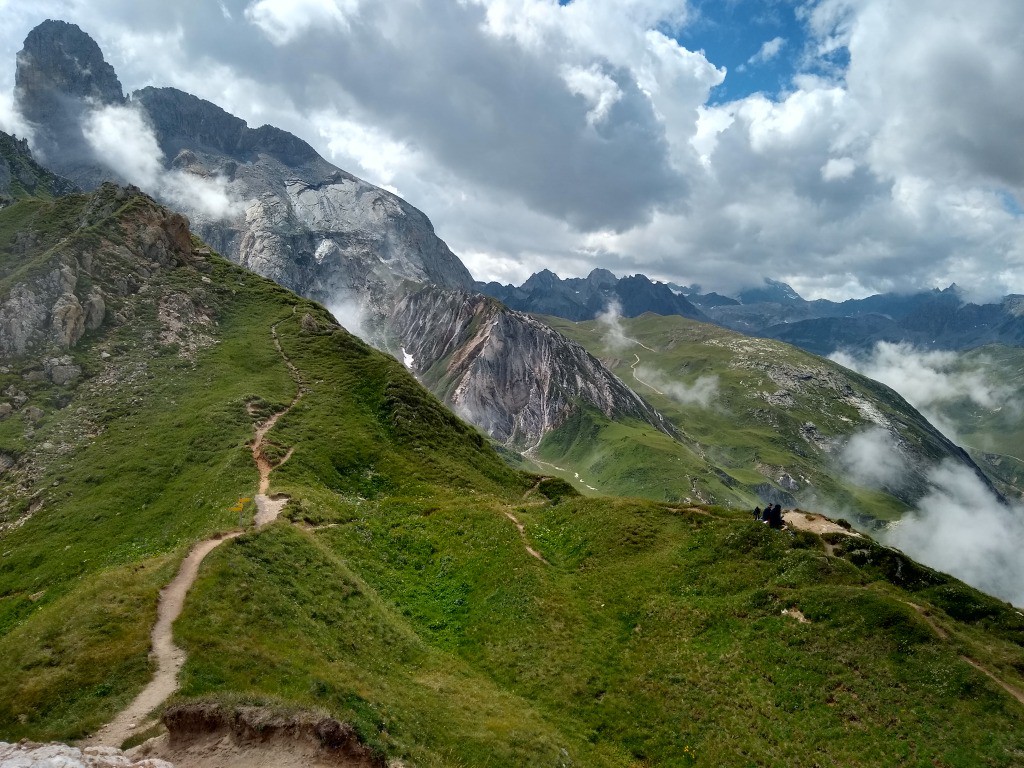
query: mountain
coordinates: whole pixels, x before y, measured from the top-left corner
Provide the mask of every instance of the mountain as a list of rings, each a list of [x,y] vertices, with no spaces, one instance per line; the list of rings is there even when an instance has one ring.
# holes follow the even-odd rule
[[[642,274],[618,278],[608,270],[595,269],[585,278],[574,278],[563,280],[547,269],[533,275],[519,287],[494,283],[474,283],[475,288],[480,292],[498,299],[511,308],[520,311],[561,317],[575,321],[593,319],[614,306],[626,317],[637,316],[646,312],[667,315],[675,314],[701,320],[707,319],[704,314],[686,299],[662,283],[652,281]]]
[[[113,67],[106,62],[98,45],[75,25],[63,21],[47,20],[30,31],[18,56],[15,77],[15,91],[17,106],[23,117],[34,126],[35,149],[48,168],[84,187],[91,188],[112,176],[95,155],[82,129],[85,114],[99,106],[124,104],[125,97]]]
[[[31,153],[27,142],[0,131],[0,207],[9,204],[19,198],[27,196],[42,197],[50,197],[68,194],[76,190],[75,184],[58,176],[37,163]]]
[[[522,451],[537,445],[546,433],[558,428],[583,404],[614,420],[637,420],[673,436],[659,414],[584,349],[534,318],[509,310],[496,301],[481,295],[425,288],[402,299],[388,320],[388,332],[401,343],[400,352],[419,379],[454,411],[505,445]]]
[[[893,390],[836,364],[774,340],[749,338],[711,324],[650,314],[620,321],[616,329],[595,321],[576,323],[545,317],[547,323],[583,346],[638,389],[676,429],[680,440],[673,442],[654,434],[633,434],[628,444],[622,427],[608,423],[597,414],[568,422],[547,436],[536,452],[541,459],[580,477],[603,493],[625,493],[658,499],[730,502],[748,505],[771,503],[831,510],[866,527],[897,518],[930,491],[929,472],[944,461],[966,468],[993,491],[990,481],[972,459]]]
[[[46,20],[28,35],[16,65],[17,103],[24,116],[35,125],[45,162],[89,190],[105,179],[122,180],[107,158],[87,140],[84,125],[97,106],[121,107],[122,131],[133,114],[141,117],[158,144],[165,175],[152,180],[153,191],[190,217],[198,232],[228,258],[306,296],[329,303],[380,301],[407,280],[461,288],[472,283],[468,270],[436,235],[426,216],[400,198],[350,175],[321,159],[308,143],[269,125],[255,129],[211,103],[172,88],[145,88],[124,99],[119,81],[94,40],[74,24]]]
[[[211,103],[172,88],[144,88],[134,93],[126,107],[94,41],[77,27],[60,22],[46,22],[29,35],[18,61],[19,105],[42,124],[54,102],[69,105],[43,132],[64,139],[70,148],[85,141],[82,126],[97,101],[142,116],[159,148],[165,175],[153,180],[150,191],[187,215],[198,235],[226,257],[304,296],[323,302],[340,317],[355,319],[363,336],[399,356],[403,346],[412,350],[421,363],[431,358],[422,332],[428,321],[438,323],[428,331],[429,341],[453,352],[468,338],[437,338],[442,328],[456,334],[467,330],[434,315],[432,303],[402,299],[424,285],[453,291],[441,303],[461,306],[472,283],[470,273],[436,234],[426,216],[406,202],[331,165],[299,138],[268,125],[255,129]],[[517,378],[482,381],[483,367],[477,354],[460,354],[460,362],[468,366],[458,396],[446,386],[445,376],[424,375],[436,392],[499,441],[523,448],[541,439],[535,430],[553,427],[581,403],[610,414],[642,412],[657,423],[657,414],[598,364],[546,329],[538,336],[537,323],[502,308],[490,307],[491,319],[501,316],[502,356],[517,365]],[[94,152],[86,165],[78,164],[77,152],[62,163],[86,188],[97,179],[97,167],[116,178],[103,156]],[[672,293],[640,279],[622,295],[628,307],[637,292]],[[519,399],[525,389],[543,394],[524,411]],[[409,317],[413,306],[426,312],[423,318]],[[539,360],[533,342],[540,343],[545,359]],[[60,143],[48,149],[58,154]]]
[[[739,293],[737,297],[741,304],[769,303],[778,304],[798,304],[804,301],[792,287],[785,283],[766,278],[762,286],[745,289]]]
[[[121,745],[99,726],[114,721],[153,676],[149,633],[169,602],[157,599],[192,551],[205,552],[172,631],[184,664],[170,673],[178,692],[127,726],[134,759],[161,757],[180,765],[293,763],[373,766],[702,764],[873,765],[883,763],[1011,764],[1023,748],[1019,697],[1024,696],[1024,619],[1006,604],[813,515],[790,518],[820,531],[777,532],[751,520],[746,510],[579,497],[563,482],[512,472],[476,432],[457,420],[398,363],[343,331],[323,308],[221,258],[187,230],[186,221],[135,190],[104,186],[89,194],[50,200],[24,199],[0,210],[0,306],[15,296],[48,296],[55,273],[79,302],[100,294],[105,310],[79,334],[54,333],[52,309],[24,329],[24,351],[3,354],[0,384],[8,409],[0,419],[0,740],[88,739],[83,749]],[[253,498],[286,503],[276,519],[257,526]]]
[[[788,285],[768,280],[765,287],[740,291],[738,303],[723,303],[717,294],[691,294],[690,299],[716,323],[748,334],[779,339],[820,355],[828,355],[839,350],[868,350],[880,341],[895,343],[903,342],[927,349],[969,349],[987,344],[1024,345],[1024,322],[1020,308],[1020,297],[1008,296],[998,303],[978,304],[965,301],[957,286],[912,294],[882,294],[839,302],[823,300],[805,301]]]

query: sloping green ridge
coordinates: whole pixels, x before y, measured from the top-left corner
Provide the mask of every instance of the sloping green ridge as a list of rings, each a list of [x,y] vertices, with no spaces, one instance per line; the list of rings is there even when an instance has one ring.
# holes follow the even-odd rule
[[[774,340],[750,338],[703,322],[649,314],[621,320],[621,331],[629,341],[617,344],[600,321],[576,323],[546,316],[543,320],[599,357],[679,429],[683,444],[654,441],[627,425],[602,424],[599,440],[581,441],[576,434],[579,424],[569,422],[547,437],[539,449],[540,458],[578,473],[602,493],[633,494],[661,500],[706,500],[750,506],[763,503],[756,492],[759,484],[784,492],[777,479],[784,471],[797,482],[796,502],[814,508],[834,510],[863,524],[900,517],[915,489],[897,494],[856,485],[832,456],[818,451],[801,431],[810,422],[823,440],[840,439],[875,425],[854,406],[839,399],[836,390],[819,379],[831,378],[850,395],[885,415],[919,456],[933,462],[955,450],[927,421],[892,390],[822,358]],[[685,402],[668,390],[672,384],[692,388],[703,378],[714,378],[714,394],[707,403]],[[637,355],[641,365],[661,376],[653,383],[634,377]],[[772,378],[773,369],[783,370],[797,384],[784,390]],[[623,447],[614,461],[603,460],[608,439]],[[783,399],[778,405],[770,402],[773,395]]]
[[[189,655],[178,698],[321,709],[354,724],[362,739],[390,757],[419,766],[844,765],[1016,765],[1024,751],[1024,706],[960,657],[968,656],[1010,685],[1024,690],[1024,618],[1003,604],[865,540],[830,539],[770,531],[738,511],[583,497],[509,470],[478,434],[446,411],[394,361],[333,326],[325,310],[200,250],[190,262],[147,277],[145,290],[109,307],[108,322],[72,351],[87,375],[74,389],[24,380],[36,359],[12,361],[0,389],[17,383],[46,414],[31,435],[20,415],[0,422],[0,450],[40,470],[38,477],[1,475],[10,523],[40,499],[43,505],[20,526],[0,532],[0,739],[81,737],[122,708],[148,679],[147,646],[157,596],[192,543],[239,523],[231,504],[255,491],[257,475],[249,451],[254,416],[283,409],[297,388],[271,338],[271,325],[308,391],[269,434],[274,455],[292,457],[272,475],[271,491],[291,494],[284,520],[221,545],[206,560],[174,632]],[[194,353],[158,342],[157,297],[184,291],[213,313],[212,344]],[[136,230],[160,214],[150,200],[137,195],[103,221],[90,223],[95,258],[125,260]],[[799,608],[809,625],[781,614]],[[525,542],[509,514],[525,525]]]

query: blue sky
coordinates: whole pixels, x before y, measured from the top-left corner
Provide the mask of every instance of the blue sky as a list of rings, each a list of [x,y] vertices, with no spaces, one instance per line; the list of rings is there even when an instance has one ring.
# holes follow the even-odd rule
[[[712,92],[712,103],[728,102],[756,92],[773,95],[790,87],[791,78],[797,69],[806,43],[805,25],[797,17],[797,3],[786,0],[695,0],[694,5],[695,17],[676,39],[689,50],[703,50],[711,62],[728,70],[725,81]]]

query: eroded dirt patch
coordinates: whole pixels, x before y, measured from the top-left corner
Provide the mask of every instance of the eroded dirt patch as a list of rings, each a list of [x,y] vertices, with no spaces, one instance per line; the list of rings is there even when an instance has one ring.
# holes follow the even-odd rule
[[[162,719],[168,734],[144,743],[130,752],[133,759],[156,758],[169,761],[179,768],[249,768],[253,766],[273,766],[277,768],[386,768],[386,761],[362,743],[352,727],[327,716],[305,713],[282,715],[261,707],[243,707],[233,710],[214,704],[189,704],[169,708]]]

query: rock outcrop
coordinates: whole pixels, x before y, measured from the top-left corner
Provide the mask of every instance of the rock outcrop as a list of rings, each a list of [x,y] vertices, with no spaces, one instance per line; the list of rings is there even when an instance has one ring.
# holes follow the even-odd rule
[[[0,742],[0,765],[13,768],[174,768],[173,764],[160,759],[150,758],[137,759],[128,756],[120,750],[108,747],[87,747],[83,749],[60,743],[43,744],[28,742],[13,744]]]
[[[63,195],[76,191],[76,186],[71,182],[53,173],[36,162],[32,155],[27,141],[0,131],[0,208],[23,196],[36,196],[47,197]]]
[[[102,165],[102,159],[95,156],[83,132],[83,116],[97,106],[125,103],[125,98],[120,83],[112,66],[106,62],[98,45],[75,24],[48,19],[30,31],[18,56],[15,77],[17,105],[23,116],[35,129],[34,148],[49,168],[87,188],[93,188],[106,179],[114,178]]]
[[[476,294],[427,288],[405,297],[388,319],[388,331],[397,352],[406,359],[408,366],[455,412],[512,448],[528,449],[538,444],[545,433],[562,424],[577,407],[591,406],[610,418],[629,418],[643,421],[669,434],[674,434],[661,415],[583,348],[530,316],[511,310],[493,299]]]
[[[155,271],[175,266],[191,256],[192,248],[188,220],[178,214],[160,212],[141,220],[137,231],[122,233],[128,243],[110,247],[109,258],[95,259],[96,232],[89,230],[119,207],[143,196],[139,190],[106,185],[91,196],[83,208],[76,235],[55,243],[35,242],[25,254],[51,251],[46,264],[15,281],[0,298],[0,357],[14,357],[50,349],[57,353],[49,359],[46,376],[55,383],[69,383],[78,378],[77,366],[63,353],[73,348],[85,333],[99,328],[107,318],[109,301],[135,293],[144,279]],[[120,269],[111,269],[111,264],[129,255],[128,246],[147,261],[127,274]]]

